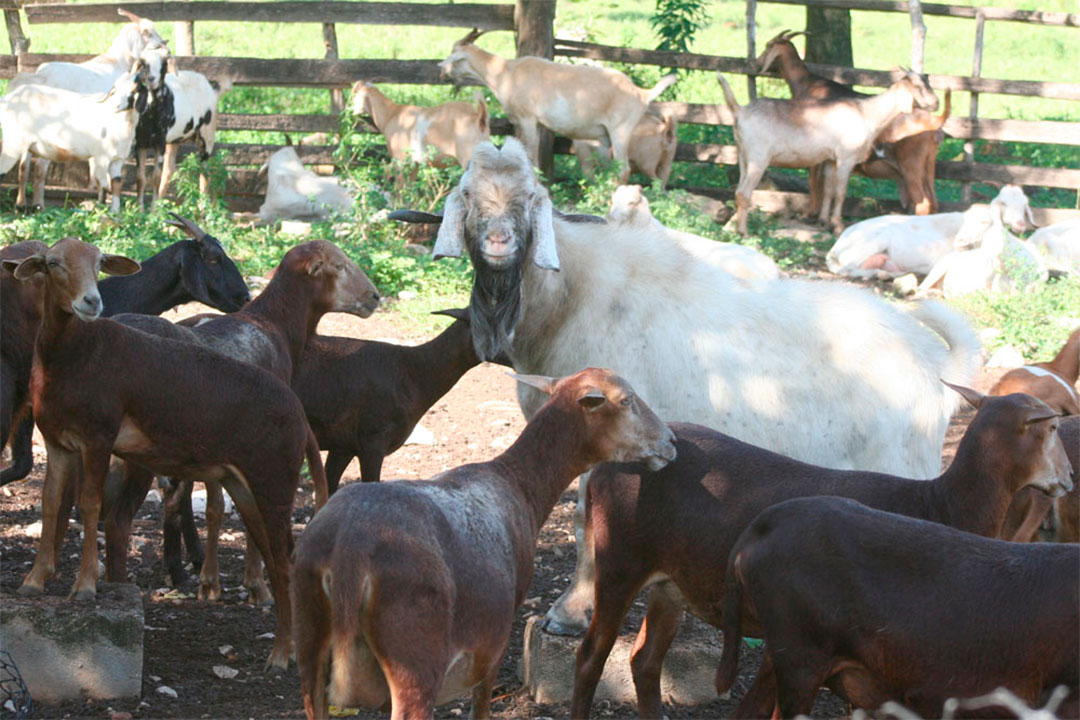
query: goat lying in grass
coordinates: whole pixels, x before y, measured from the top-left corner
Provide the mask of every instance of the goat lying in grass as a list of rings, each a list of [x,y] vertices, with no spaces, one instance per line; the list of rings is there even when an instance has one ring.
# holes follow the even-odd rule
[[[305,168],[294,147],[286,146],[275,152],[260,170],[258,174],[267,176],[267,190],[264,202],[259,209],[259,216],[263,221],[272,222],[280,219],[321,220],[334,215],[345,215],[351,210],[353,199],[351,193],[342,186],[337,178],[321,176]]]

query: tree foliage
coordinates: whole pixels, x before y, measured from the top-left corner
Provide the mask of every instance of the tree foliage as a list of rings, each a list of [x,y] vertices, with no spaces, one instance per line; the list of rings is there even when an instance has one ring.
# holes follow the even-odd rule
[[[706,0],[657,0],[656,11],[650,21],[651,25],[661,40],[656,50],[682,52],[688,52],[696,32],[707,24],[709,17]]]

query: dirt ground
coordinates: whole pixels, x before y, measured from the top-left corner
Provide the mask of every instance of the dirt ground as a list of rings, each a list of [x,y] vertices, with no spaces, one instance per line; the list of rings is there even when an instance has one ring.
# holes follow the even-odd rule
[[[101,717],[240,718],[299,717],[303,715],[295,664],[282,674],[263,670],[275,624],[272,612],[247,605],[242,598],[243,526],[235,515],[228,518],[222,540],[223,601],[212,605],[195,601],[196,583],[192,582],[176,591],[166,587],[166,575],[161,560],[161,504],[146,503],[138,515],[130,550],[129,568],[132,580],[143,590],[146,626],[142,700],[55,705],[37,704],[37,716],[49,718]],[[472,370],[428,412],[421,424],[434,435],[435,445],[408,445],[386,460],[383,478],[424,478],[463,463],[487,460],[509,445],[525,425],[515,400],[514,383],[499,366],[482,366]],[[566,717],[566,705],[546,706],[532,703],[516,675],[522,652],[522,633],[527,617],[543,613],[568,585],[575,568],[572,519],[576,482],[564,495],[542,530],[529,602],[518,613],[510,650],[500,673],[493,706],[495,717]],[[37,445],[34,472],[26,481],[0,488],[0,593],[13,593],[31,565],[37,545],[31,527],[40,520],[39,496],[45,469],[44,447]],[[322,333],[416,342],[405,329],[394,324],[393,315],[377,314],[366,322],[349,316],[329,316],[319,328]],[[77,571],[78,529],[70,529],[57,576],[47,587],[48,594],[66,595]],[[690,708],[668,706],[670,718],[729,716],[743,690],[739,689],[731,700]],[[311,488],[302,486],[294,514],[294,532],[299,535],[312,510]],[[814,717],[846,716],[846,706],[823,691]],[[598,717],[637,717],[633,706],[599,702],[593,712]],[[944,458],[947,463],[972,412],[967,411],[953,421]],[[744,653],[740,685],[747,687],[756,668],[759,650]],[[438,709],[437,718],[459,718],[469,713],[467,700]],[[644,609],[639,597],[623,632],[636,633]],[[219,679],[211,668],[223,664],[240,671],[234,679]],[[717,633],[694,620],[686,630],[695,633]],[[359,474],[355,460],[342,481],[355,481]],[[173,318],[203,309],[193,304],[169,315]],[[977,382],[981,390],[989,386],[994,376],[986,375]],[[175,699],[158,692],[161,685],[174,689]],[[383,716],[379,713],[361,711],[359,718]]]

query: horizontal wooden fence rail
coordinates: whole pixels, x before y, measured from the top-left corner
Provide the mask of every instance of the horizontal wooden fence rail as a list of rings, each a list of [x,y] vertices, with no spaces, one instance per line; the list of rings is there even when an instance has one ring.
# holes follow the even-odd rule
[[[226,2],[213,2],[140,2],[67,5],[59,4],[35,4],[23,6],[30,24],[62,23],[127,22],[116,10],[125,9],[155,21],[232,21],[243,22],[328,23],[475,27],[486,30],[514,30],[514,4],[491,5],[472,3],[454,3],[438,4],[403,2]]]
[[[976,18],[980,12],[987,20],[1010,21],[1055,26],[1080,27],[1080,14],[1075,13],[1016,10],[994,7],[960,6],[932,3],[921,3],[922,13],[926,15],[944,16],[962,18]],[[875,0],[757,0],[763,2],[834,9],[909,13],[909,3],[901,1]]]
[[[737,74],[750,74],[779,77],[777,73],[759,73],[755,65],[746,58],[624,48],[577,41],[555,39],[555,56],[580,57],[606,61],[700,70],[716,70]],[[948,75],[931,75],[928,79],[935,90],[971,91],[983,93],[1020,95],[1067,100],[1080,100],[1080,83],[1004,80]],[[888,71],[844,68],[836,66],[807,63],[808,67],[814,74],[847,84],[886,88],[893,83],[893,75]]]

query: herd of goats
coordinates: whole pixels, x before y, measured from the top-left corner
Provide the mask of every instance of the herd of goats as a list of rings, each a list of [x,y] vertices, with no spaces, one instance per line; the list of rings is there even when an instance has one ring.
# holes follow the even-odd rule
[[[982,355],[977,337],[963,315],[932,299],[899,306],[853,285],[786,278],[756,251],[671,230],[653,218],[639,187],[620,186],[607,218],[557,210],[534,169],[540,125],[612,154],[626,178],[632,167],[667,179],[674,140],[673,120],[645,113],[671,79],[646,92],[614,70],[492,55],[475,46],[475,31],[456,44],[441,68],[453,80],[478,80],[491,89],[524,139],[490,144],[484,103],[397,106],[369,84],[354,87],[354,111],[371,113],[394,157],[454,158],[467,168],[440,215],[401,210],[396,219],[438,224],[434,255],[470,257],[474,272],[471,302],[437,338],[415,347],[316,334],[320,318],[331,311],[370,317],[381,297],[359,267],[330,241],[315,240],[292,247],[254,300],[221,243],[185,217],[171,222],[188,236],[140,263],[73,238],[3,247],[0,435],[13,451],[0,483],[28,475],[35,422],[48,449],[39,550],[18,593],[37,596],[53,575],[75,503],[86,531],[72,599],[94,598],[99,570],[96,525],[105,528],[105,579],[124,582],[132,520],[157,474],[165,490],[165,566],[174,584],[186,582],[182,553],[200,561],[199,599],[220,598],[217,551],[226,490],[248,532],[244,584],[257,604],[274,604],[277,630],[267,665],[284,669],[296,657],[306,716],[325,719],[331,705],[389,708],[394,718],[432,717],[435,706],[471,692],[473,716],[489,717],[493,685],[530,584],[540,528],[569,484],[579,477],[577,578],[543,620],[548,633],[585,634],[577,654],[571,716],[588,717],[602,669],[635,595],[648,586],[650,602],[630,661],[642,717],[662,718],[661,665],[686,609],[724,632],[717,692],[733,686],[743,636],[764,638],[764,659],[736,712],[738,718],[808,715],[820,686],[869,711],[895,701],[926,717],[1000,687],[1061,717],[1080,718],[1080,404],[1080,327],[1051,362],[1011,369],[985,396],[970,388]],[[198,74],[167,72],[168,51],[148,20],[132,16],[109,53],[81,65],[50,63],[16,81],[0,103],[4,170],[48,160],[90,160],[93,177],[119,202],[119,167],[134,148],[168,158],[168,146],[193,135],[212,150],[218,90]],[[922,75],[906,71],[887,92],[866,99],[807,73],[785,32],[770,42],[761,64],[779,63],[796,99],[738,103],[721,77],[741,150],[737,225],[744,231],[751,192],[768,165],[810,167],[821,219],[838,230],[848,175],[858,164],[900,174],[905,199],[921,214],[934,208],[932,173],[933,155],[909,163],[902,148],[937,140],[936,98]],[[1014,236],[1034,225],[1022,190],[1008,185],[988,207],[966,212],[876,218],[846,229],[827,258],[831,270],[858,277],[920,272],[947,294],[1018,286],[1054,272],[1080,272],[1076,226],[1047,228],[1042,244]],[[460,466],[429,480],[380,483],[382,461],[403,444],[421,416],[471,368],[487,360],[512,367],[527,424],[517,441],[491,461]],[[315,184],[276,194],[273,158],[265,212],[322,212]],[[294,545],[293,505],[305,460],[314,488],[315,515]],[[946,428],[962,401],[977,408],[948,469],[940,470]],[[192,482],[208,487],[206,547],[201,547],[190,507]],[[171,323],[158,315],[194,299],[222,311]],[[899,119],[924,130],[878,144]],[[364,482],[337,486],[355,456]],[[303,182],[337,182],[308,173],[286,147]]]

